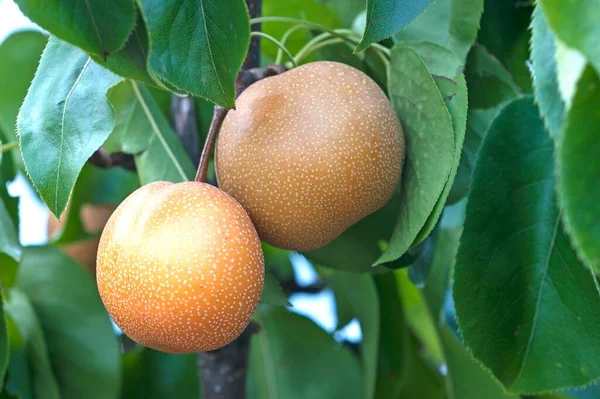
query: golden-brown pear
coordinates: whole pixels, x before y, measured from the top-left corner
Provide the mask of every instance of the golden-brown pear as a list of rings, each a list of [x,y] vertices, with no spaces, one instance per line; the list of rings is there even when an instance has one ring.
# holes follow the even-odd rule
[[[404,138],[399,121],[387,97],[372,79],[360,71],[343,64],[332,62],[314,62],[257,82],[244,91],[236,101],[236,110],[229,111],[222,126],[217,145],[216,164],[219,187],[239,201],[249,214],[262,240],[281,248],[293,250],[312,250],[328,244],[354,223],[380,208],[390,199],[400,178],[404,157]]]
[[[167,352],[180,353],[215,350],[234,340],[247,326],[260,300],[264,278],[264,260],[260,242],[253,224],[244,209],[226,193],[208,184],[192,182],[180,183],[157,182],[143,186],[130,195],[114,212],[102,233],[97,260],[97,281],[100,295],[107,310],[117,325],[132,339],[145,346]]]

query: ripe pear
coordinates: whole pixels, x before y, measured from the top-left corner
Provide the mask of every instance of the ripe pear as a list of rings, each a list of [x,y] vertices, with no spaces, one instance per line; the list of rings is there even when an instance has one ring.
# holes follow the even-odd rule
[[[236,101],[236,109],[228,112],[221,129],[216,150],[216,169],[219,186],[242,204],[250,216],[262,240],[283,249],[307,251],[321,247],[331,242],[354,223],[380,208],[390,199],[401,176],[405,147],[401,125],[386,95],[372,79],[357,69],[336,62],[314,62],[257,82],[244,91]]]
[[[155,182],[139,188],[121,203],[109,220],[101,236],[97,261],[97,280],[100,296],[107,310],[117,325],[133,340],[145,346],[165,352],[184,353],[215,350],[229,343],[239,336],[249,323],[261,297],[264,278],[264,260],[259,238],[251,221],[244,209],[226,193],[205,183],[189,182],[175,184],[167,182]]]

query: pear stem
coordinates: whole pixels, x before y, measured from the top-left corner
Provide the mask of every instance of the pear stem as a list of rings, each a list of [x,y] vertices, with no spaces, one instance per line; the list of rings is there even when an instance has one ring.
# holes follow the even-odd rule
[[[196,175],[194,180],[197,182],[206,182],[206,177],[210,159],[215,143],[217,135],[229,110],[219,106],[215,106],[213,116],[202,152]]]

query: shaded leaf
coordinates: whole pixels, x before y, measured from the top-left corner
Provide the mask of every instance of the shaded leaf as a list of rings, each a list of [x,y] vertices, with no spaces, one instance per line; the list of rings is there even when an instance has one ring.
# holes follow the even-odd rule
[[[563,209],[563,219],[568,232],[578,253],[587,266],[591,267],[596,273],[600,273],[600,204],[598,200],[600,196],[600,165],[597,160],[600,153],[600,113],[600,79],[591,67],[588,66],[577,86],[577,90],[570,109],[566,117],[566,123],[559,139],[557,148],[558,170],[558,193]]]
[[[8,211],[3,201],[0,198],[0,282],[3,287],[10,287],[13,285],[16,275],[18,264],[21,259],[22,252],[17,231],[15,227]],[[2,182],[0,178],[0,183]],[[1,374],[0,379],[1,382]]]
[[[561,127],[565,107],[560,94],[557,78],[557,67],[555,57],[556,48],[555,43],[555,39],[549,28],[545,17],[539,6],[533,12],[531,51],[533,70],[534,92],[536,101],[539,106],[541,115],[543,116],[550,132],[553,136],[557,135]]]
[[[408,40],[431,41],[454,52],[463,63],[469,50],[476,38],[483,7],[483,0],[436,0],[420,15],[406,27],[393,36],[398,41]],[[448,77],[455,77],[456,73]]]
[[[116,397],[120,389],[121,379],[119,346],[110,321],[98,294],[94,281],[87,271],[59,250],[49,247],[29,247],[24,251],[22,263],[20,267],[16,285],[28,295],[37,314],[47,339],[49,357],[63,398],[103,398],[101,399]]]
[[[479,153],[467,206],[465,224],[455,268],[453,292],[458,321],[463,337],[475,356],[488,367],[510,392],[538,392],[586,384],[600,376],[600,366],[596,360],[599,356],[600,340],[596,327],[600,321],[600,297],[591,273],[580,264],[561,226],[554,185],[554,146],[530,97],[514,101],[504,108],[494,121]]]
[[[21,150],[28,175],[41,198],[55,215],[59,217],[66,205],[78,175],[85,162],[106,139],[113,127],[114,121],[113,111],[105,96],[108,89],[120,81],[120,78],[99,66],[79,50],[55,38],[51,38],[43,53],[40,65],[20,111],[17,123]]]
[[[281,307],[260,308],[253,318],[261,327],[260,332],[251,337],[249,372],[247,383],[248,398],[272,399],[287,398],[285,399],[307,398],[316,399],[337,397],[350,398],[362,398],[363,387],[360,372],[360,364],[351,352],[335,343],[334,339],[307,318],[290,312]]]
[[[118,50],[124,45],[134,27],[135,19],[135,6],[133,0],[87,0],[83,2],[67,2],[59,0],[15,0],[24,14],[34,22],[55,36],[92,54],[100,56],[105,56]]]
[[[287,297],[279,284],[272,274],[266,272],[265,277],[263,290],[260,301],[260,304],[274,305],[279,306],[290,306],[290,304]]]
[[[389,37],[407,25],[416,18],[419,14],[425,10],[432,0],[367,0],[366,26],[361,40],[354,52],[359,52],[364,50],[372,44],[381,40]]]
[[[250,33],[247,9],[243,0],[195,0],[191,1],[177,0],[140,0],[138,3],[148,31],[150,50],[148,64],[156,78],[165,83],[195,96],[200,96],[229,109],[234,107],[235,79],[245,57],[249,45]]]
[[[406,158],[403,172],[399,216],[387,249],[377,261],[377,264],[393,261],[403,255],[410,247],[429,217],[448,180],[454,157],[454,137],[451,118],[435,83],[418,54],[412,48],[394,47],[392,53],[389,92],[394,107],[403,127],[406,145]]]

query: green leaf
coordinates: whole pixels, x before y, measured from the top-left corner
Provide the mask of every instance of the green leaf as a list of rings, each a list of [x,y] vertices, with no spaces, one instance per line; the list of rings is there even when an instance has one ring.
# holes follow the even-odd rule
[[[28,295],[38,316],[47,340],[49,357],[60,388],[61,396],[66,399],[73,398],[115,398],[120,390],[121,378],[119,346],[110,321],[98,294],[95,283],[87,271],[59,250],[49,247],[30,247],[24,250],[22,263],[20,267],[16,285]]]
[[[3,287],[11,287],[14,282],[18,265],[21,259],[22,252],[17,231],[15,227],[8,211],[3,201],[0,198],[0,264],[2,265],[0,268],[0,282]]]
[[[89,53],[104,57],[122,48],[134,27],[135,19],[135,6],[133,0],[88,0],[74,3],[57,0],[15,0],[24,14],[34,22],[55,36],[80,48]]]
[[[600,337],[596,332],[600,317],[600,297],[591,272],[581,265],[562,228],[556,201],[554,174],[554,145],[531,98],[512,101],[496,118],[485,139],[477,160],[467,207],[465,224],[455,268],[453,292],[459,326],[466,342],[476,358],[486,365],[510,392],[538,392],[586,384],[600,376],[599,351]]]
[[[4,305],[4,300],[0,295],[0,391],[2,391],[9,360],[9,335],[6,319]]]
[[[446,325],[440,329],[440,337],[443,343],[452,393],[454,398],[459,399],[480,399],[484,394],[486,399],[519,399],[519,395],[505,393],[501,385],[478,363],[450,330]]]
[[[295,278],[293,267],[290,258],[290,251],[284,250],[262,243],[262,248],[265,260],[265,269],[267,273],[272,273],[277,281],[289,281]]]
[[[28,88],[34,76],[40,57],[48,39],[43,34],[33,31],[21,31],[12,34],[0,44],[0,88],[0,127],[0,137],[4,136],[4,144],[16,141],[16,122],[19,109],[27,93]],[[23,167],[19,149],[17,148],[11,151],[18,167],[22,169]]]
[[[105,57],[91,54],[95,62],[118,75],[123,77],[140,81],[148,85],[154,86],[158,85],[150,76],[147,69],[148,41],[148,37],[145,25],[142,16],[138,15],[135,28],[129,37],[123,48]]]
[[[260,300],[260,304],[263,304],[279,306],[291,306],[285,293],[283,292],[281,287],[273,275],[269,273],[266,273],[262,295]]]
[[[442,46],[433,42],[423,41],[401,41],[398,46],[404,46],[413,48],[419,55],[422,59],[430,73],[435,76],[453,79],[463,71],[464,67],[463,62],[453,52]]]
[[[343,25],[348,28],[352,27],[353,23],[358,15],[362,12],[365,12],[365,0],[331,0],[331,5],[337,12]]]
[[[549,26],[559,39],[569,47],[576,49],[583,53],[598,72],[600,72],[600,50],[597,44],[598,38],[600,35],[600,27],[597,22],[600,17],[600,4],[592,0],[585,0],[570,2],[567,3],[559,0],[540,0],[539,5],[543,11],[547,19]]]
[[[540,7],[536,7],[533,14],[532,29],[531,54],[533,69],[534,92],[536,101],[539,106],[541,115],[543,116],[551,135],[556,136],[560,130],[564,114],[565,106],[560,94],[557,78],[557,67],[555,57],[556,50],[555,39],[549,28],[545,17]]]
[[[389,37],[407,25],[426,9],[433,0],[367,0],[366,27],[362,38],[354,52],[359,52],[364,50],[372,44],[381,40]]]
[[[393,36],[397,41],[413,40],[434,42],[454,52],[463,63],[469,50],[475,41],[483,8],[483,0],[437,0],[405,28]],[[448,77],[454,77],[455,73]]]
[[[450,174],[443,190],[425,224],[415,239],[413,245],[420,243],[432,232],[441,215],[453,185],[459,168],[462,150],[466,132],[467,114],[467,86],[464,76],[460,74],[452,81],[436,78],[436,83],[441,93],[449,113],[452,119],[452,123],[454,135],[454,152]]]
[[[375,264],[380,264],[397,259],[407,251],[427,221],[448,180],[454,157],[454,137],[451,118],[440,93],[434,81],[420,57],[413,49],[404,47],[393,47],[392,53],[389,90],[392,103],[403,127],[406,145],[406,158],[403,172],[399,216],[388,247]]]
[[[600,273],[600,205],[598,201],[600,197],[600,164],[596,161],[600,150],[599,132],[598,128],[600,124],[600,79],[591,67],[588,67],[577,85],[577,90],[567,116],[565,125],[558,142],[557,152],[558,168],[558,193],[563,209],[563,218],[568,232],[578,253],[585,263],[597,273]]]
[[[63,212],[80,171],[86,161],[107,138],[114,124],[113,111],[105,96],[108,89],[120,81],[120,78],[96,64],[86,55],[79,50],[55,38],[51,38],[43,53],[40,65],[20,111],[17,122],[21,150],[28,175],[41,198],[57,217]]]
[[[148,30],[150,49],[148,65],[157,79],[195,96],[201,96],[223,107],[234,108],[235,78],[245,58],[249,44],[250,32],[247,9],[244,0],[195,0],[191,1],[177,0],[139,0],[139,5]]]
[[[358,360],[351,352],[335,343],[334,339],[307,318],[290,312],[281,307],[260,308],[253,318],[260,324],[260,332],[252,336],[251,341],[249,370],[247,391],[250,398],[272,399],[287,398],[285,399],[307,398],[316,399],[337,397],[344,398],[362,398],[363,387]]]
[[[170,354],[152,350],[148,348],[137,347],[123,356],[123,386],[121,392],[121,398],[126,399],[196,399],[200,397],[197,361],[197,354]]]
[[[362,360],[362,369],[364,393],[364,397],[368,399],[373,397],[376,385],[380,327],[380,306],[376,288],[371,276],[366,274],[358,275],[341,272],[330,273],[326,278],[334,292],[336,301],[346,303],[346,306],[359,321],[362,333],[362,340],[360,344],[360,352]]]
[[[59,388],[49,359],[47,343],[38,317],[28,297],[20,289],[11,289],[9,301],[5,304],[6,311],[10,317],[9,328],[11,355],[9,373],[14,380],[10,388],[18,394],[26,397],[30,396],[51,399],[60,398]]]
[[[140,180],[142,185],[157,181],[181,182],[190,180],[194,175],[194,167],[181,142],[173,130],[148,89],[134,82],[124,82],[112,89],[109,95],[110,102],[115,110],[115,128],[106,142],[105,147],[109,152],[120,151],[135,154],[135,161]]]

